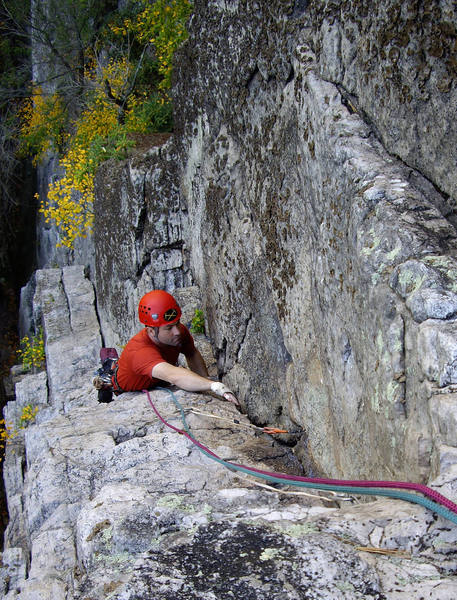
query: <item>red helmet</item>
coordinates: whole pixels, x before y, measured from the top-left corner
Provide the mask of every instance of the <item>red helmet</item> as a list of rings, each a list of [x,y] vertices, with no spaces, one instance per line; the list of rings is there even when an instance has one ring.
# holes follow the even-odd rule
[[[172,324],[180,320],[182,312],[180,308],[173,296],[165,291],[161,290],[153,290],[142,297],[139,303],[138,312],[140,322],[147,326],[156,327]]]

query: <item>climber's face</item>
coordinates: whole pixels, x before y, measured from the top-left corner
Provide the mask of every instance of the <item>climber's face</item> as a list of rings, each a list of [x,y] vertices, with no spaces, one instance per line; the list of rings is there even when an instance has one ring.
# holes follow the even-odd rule
[[[148,333],[153,342],[165,345],[176,346],[180,344],[182,338],[180,321],[179,321],[170,325],[165,325],[158,327],[147,327]]]

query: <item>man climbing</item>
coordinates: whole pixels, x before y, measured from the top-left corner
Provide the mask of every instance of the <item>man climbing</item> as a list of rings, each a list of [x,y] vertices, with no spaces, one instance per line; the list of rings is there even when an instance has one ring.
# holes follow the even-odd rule
[[[163,290],[153,290],[143,296],[139,303],[138,312],[140,322],[146,326],[128,342],[117,361],[112,356],[108,358],[108,367],[105,371],[111,381],[106,385],[101,380],[107,378],[102,376],[94,378],[94,384],[99,390],[99,401],[108,403],[111,399],[110,388],[116,393],[147,389],[168,383],[189,391],[211,392],[239,406],[239,402],[231,390],[226,387],[223,383],[209,379],[208,373],[204,360],[195,345],[192,337],[187,328],[180,322],[181,310],[174,297]],[[189,369],[176,366],[180,352],[185,355]]]

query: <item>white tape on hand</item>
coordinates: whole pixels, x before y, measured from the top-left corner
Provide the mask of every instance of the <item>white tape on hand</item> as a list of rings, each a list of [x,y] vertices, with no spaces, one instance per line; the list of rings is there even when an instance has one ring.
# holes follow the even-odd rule
[[[211,385],[211,391],[219,396],[223,397],[227,401],[231,402],[237,406],[239,406],[239,402],[234,393],[226,386],[221,382],[213,382]]]
[[[211,391],[216,394],[220,396],[223,396],[228,393],[233,394],[230,389],[221,382],[213,382],[211,385]]]

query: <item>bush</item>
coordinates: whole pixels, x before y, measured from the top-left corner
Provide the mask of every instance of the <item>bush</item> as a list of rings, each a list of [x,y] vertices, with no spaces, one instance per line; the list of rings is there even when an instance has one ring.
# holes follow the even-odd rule
[[[59,151],[64,143],[67,120],[67,114],[61,97],[56,93],[46,97],[40,87],[35,87],[30,97],[25,100],[19,112],[22,123],[20,133],[20,154],[24,156],[31,155],[35,165],[42,160],[48,151]]]
[[[200,309],[196,309],[193,318],[191,322],[191,327],[190,329],[192,333],[197,334],[205,334],[205,323],[203,311]]]
[[[40,328],[37,334],[31,337],[25,336],[21,341],[21,348],[17,352],[19,358],[25,370],[30,371],[35,371],[44,367],[45,361],[45,353],[43,329]]]
[[[35,421],[35,418],[38,411],[38,407],[33,407],[30,403],[23,408],[19,419],[19,423],[14,424],[10,423],[6,423],[4,419],[0,419],[0,461],[2,460],[5,446],[8,441],[13,439],[18,435],[19,431],[24,429]]]
[[[40,208],[47,223],[54,222],[62,234],[58,245],[72,249],[77,237],[86,237],[91,231],[93,220],[94,178],[100,163],[110,158],[124,159],[134,142],[130,134],[172,131],[172,105],[168,93],[171,83],[172,61],[174,53],[187,36],[185,24],[193,7],[188,0],[142,0],[126,6],[131,15],[121,17],[118,12],[99,39],[107,48],[96,47],[85,53],[92,56],[85,69],[86,91],[82,100],[84,109],[66,128],[72,133],[63,134],[63,127],[66,121],[63,98],[55,94],[45,101],[38,89],[24,109],[24,123],[22,131],[22,147],[34,156],[35,161],[40,160],[48,150],[67,147],[60,162],[66,173],[63,177],[49,186],[47,198],[41,199]],[[152,86],[148,88],[146,84],[149,77]],[[106,58],[106,52],[111,52],[111,58]],[[95,57],[105,56],[103,61]]]

